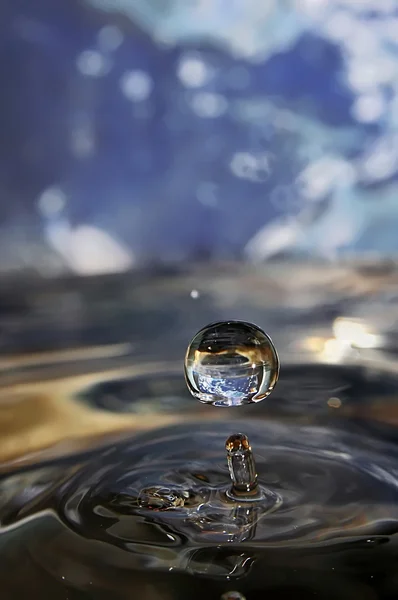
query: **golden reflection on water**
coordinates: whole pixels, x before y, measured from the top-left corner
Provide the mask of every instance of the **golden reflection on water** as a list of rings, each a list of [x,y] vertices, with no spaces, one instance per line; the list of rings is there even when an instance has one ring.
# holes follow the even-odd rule
[[[157,372],[162,366],[154,363],[135,366],[127,363],[121,366],[105,366],[108,358],[122,355],[119,348],[111,347],[106,349],[79,349],[75,351],[14,357],[1,363],[0,369],[5,363],[19,369],[14,373],[8,373],[7,378],[3,375],[0,390],[0,460],[3,464],[12,461],[36,459],[36,453],[51,448],[53,456],[70,451],[83,449],[99,439],[112,437],[176,423],[183,419],[179,414],[119,414],[87,405],[77,398],[78,394],[96,384],[109,380],[129,378],[145,373]],[[22,376],[20,371],[28,366],[49,363],[53,364],[71,362],[70,366],[84,362],[86,371],[91,369],[84,360],[93,359],[106,359],[92,365],[91,372],[60,375],[61,370],[58,366],[56,371],[42,367],[37,374],[33,372],[24,380],[26,373]]]
[[[62,444],[58,449],[54,448],[56,454],[63,453],[69,449],[81,449],[89,445],[94,438],[148,429],[148,427],[159,427],[174,423],[179,420],[177,415],[153,415],[149,416],[129,415],[119,415],[89,407],[66,395],[57,386],[52,393],[27,393],[23,396],[15,396],[6,398],[0,409],[0,435],[2,439],[0,450],[0,459],[3,463],[15,460],[23,456],[27,458],[34,453],[40,452],[44,449]]]
[[[58,352],[36,353],[0,358],[0,470],[5,470],[16,465],[87,449],[97,444],[109,441],[135,433],[179,423],[187,419],[183,411],[156,411],[156,403],[142,411],[119,413],[89,405],[80,398],[81,394],[96,385],[109,381],[127,380],[159,373],[178,373],[183,380],[182,364],[143,362],[135,364],[129,352],[129,344],[82,348]],[[394,395],[386,397],[374,397],[371,403],[347,405],[339,399],[329,398],[329,406],[345,419],[362,419],[398,427],[398,398]],[[335,363],[324,358],[322,349],[328,337],[319,335],[314,347],[314,336],[300,342],[311,352],[302,366],[307,369],[311,362]],[[396,360],[383,357],[378,352],[367,349],[369,356],[362,354],[362,365],[376,366],[381,371],[397,372]],[[225,420],[225,409],[213,411],[197,403],[189,415],[191,419]],[[315,421],[310,409],[301,415],[294,416],[296,423],[304,422],[308,425]],[[281,404],[281,414],[277,417],[288,421],[292,416],[285,415]],[[265,418],[276,418],[268,414]]]

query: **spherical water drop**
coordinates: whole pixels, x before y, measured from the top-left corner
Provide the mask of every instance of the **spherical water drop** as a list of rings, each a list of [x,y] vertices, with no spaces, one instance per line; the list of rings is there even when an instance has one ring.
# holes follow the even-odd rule
[[[238,321],[227,321],[212,324],[199,331],[193,339],[188,348],[185,360],[185,374],[188,387],[193,396],[201,402],[221,406],[237,406],[261,401],[271,393],[277,381],[279,373],[279,359],[275,348],[270,338],[258,327],[249,323]]]

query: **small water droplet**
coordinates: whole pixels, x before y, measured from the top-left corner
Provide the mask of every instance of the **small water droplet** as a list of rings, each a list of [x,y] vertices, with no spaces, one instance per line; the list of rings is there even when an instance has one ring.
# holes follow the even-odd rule
[[[334,408],[336,409],[341,407],[342,403],[340,399],[336,397],[332,397],[328,399],[327,403],[329,407]]]
[[[140,493],[138,499],[138,503],[141,508],[146,508],[161,511],[176,508],[183,508],[187,499],[188,501],[190,495],[188,491],[159,486],[144,488]]]
[[[185,360],[185,373],[187,384],[192,395],[201,402],[212,404],[216,406],[237,406],[261,401],[271,393],[277,381],[279,373],[279,359],[275,348],[270,338],[257,326],[241,321],[227,321],[209,325],[198,332],[188,348]]]

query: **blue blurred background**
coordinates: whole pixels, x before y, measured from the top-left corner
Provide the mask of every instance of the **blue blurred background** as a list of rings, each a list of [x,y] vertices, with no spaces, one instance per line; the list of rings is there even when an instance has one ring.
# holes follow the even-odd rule
[[[121,0],[2,0],[0,7],[0,248],[2,272],[32,270],[47,277],[69,272],[85,275],[121,271],[159,263],[173,265],[188,261],[263,261],[278,257],[320,258],[332,261],[339,257],[394,255],[398,249],[398,0]]]

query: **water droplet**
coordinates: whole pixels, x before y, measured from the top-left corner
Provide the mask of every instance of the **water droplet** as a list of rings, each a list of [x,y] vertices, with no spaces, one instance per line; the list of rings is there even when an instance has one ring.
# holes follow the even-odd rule
[[[342,404],[341,400],[337,397],[330,397],[327,402],[328,406],[335,409],[340,408]]]
[[[161,486],[156,486],[143,489],[140,493],[138,499],[138,503],[141,508],[146,508],[159,511],[184,507],[185,501],[189,499],[189,492],[184,490],[175,489]]]
[[[185,360],[185,374],[188,387],[193,396],[201,402],[212,404],[216,406],[237,406],[261,401],[269,395],[277,382],[279,371],[279,359],[275,348],[270,338],[258,327],[249,323],[238,321],[227,321],[209,325],[198,332],[188,348]]]

